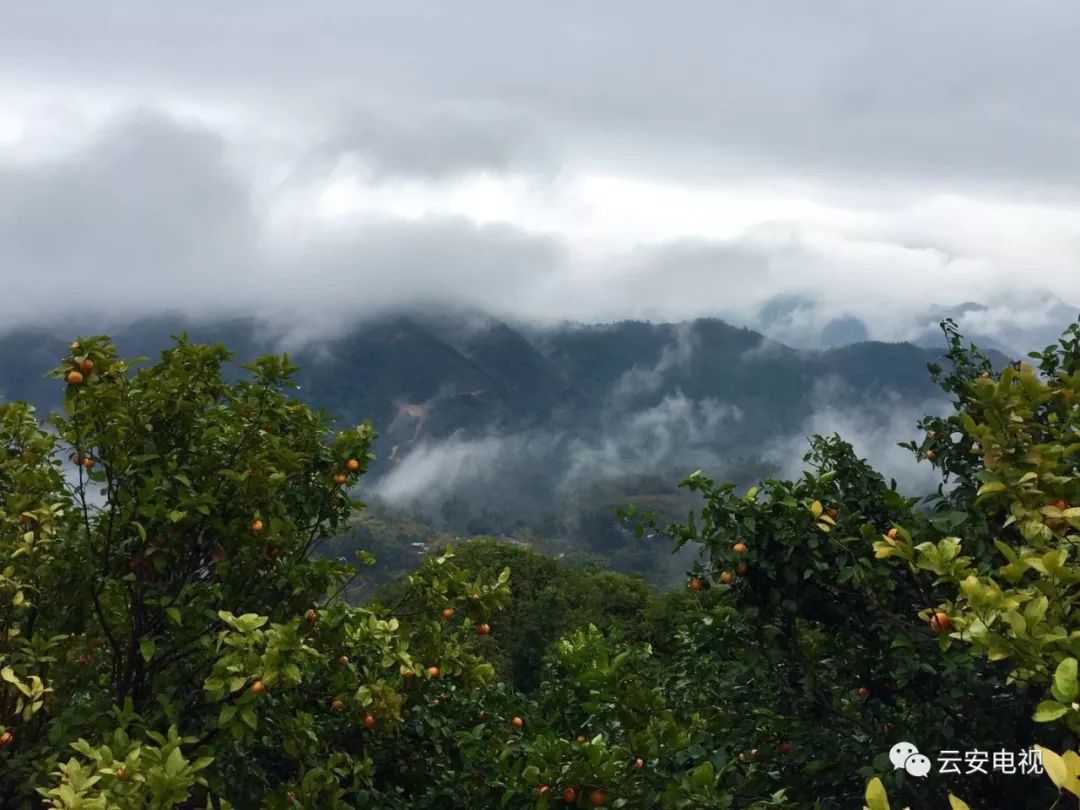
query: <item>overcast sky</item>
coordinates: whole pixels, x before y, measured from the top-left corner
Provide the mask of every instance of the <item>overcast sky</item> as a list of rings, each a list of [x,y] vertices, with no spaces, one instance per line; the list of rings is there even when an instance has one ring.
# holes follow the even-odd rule
[[[37,1],[5,4],[0,36],[0,327],[61,315],[140,314],[168,307],[197,312],[251,311],[323,325],[413,303],[460,304],[529,319],[681,318],[714,313],[742,323],[773,295],[822,300],[821,318],[849,313],[864,319],[873,338],[904,339],[932,304],[979,299],[997,307],[984,319],[1004,323],[1049,317],[1042,291],[1080,303],[1080,5],[1068,2],[797,0],[546,2],[335,1],[178,3]]]

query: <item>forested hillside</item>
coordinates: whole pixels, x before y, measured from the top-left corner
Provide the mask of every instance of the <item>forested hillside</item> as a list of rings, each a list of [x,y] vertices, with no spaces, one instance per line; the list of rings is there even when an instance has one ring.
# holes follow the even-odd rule
[[[673,585],[682,569],[654,550],[641,548],[611,514],[629,499],[650,503],[670,519],[684,515],[696,502],[674,485],[682,476],[701,467],[744,484],[794,468],[810,434],[857,426],[860,441],[874,443],[879,453],[890,453],[916,415],[946,406],[924,371],[926,363],[940,358],[941,351],[907,344],[859,343],[821,351],[801,351],[767,340],[759,333],[707,318],[673,325],[638,322],[552,327],[514,327],[486,316],[441,313],[369,320],[334,337],[295,345],[297,397],[345,422],[373,421],[379,435],[372,446],[377,458],[360,489],[380,524],[364,535],[384,552],[376,579],[397,569],[394,561],[412,559],[407,548],[393,548],[382,540],[412,533],[421,523],[431,536],[510,536],[553,554],[567,553],[604,560],[621,571],[645,573],[655,583]],[[239,366],[282,338],[254,319],[202,322],[160,316],[120,327],[113,336],[124,355],[156,357],[174,334],[187,330],[191,340],[229,345],[237,361],[226,366],[226,376],[237,377]],[[0,336],[0,394],[29,400],[45,411],[59,403],[58,391],[41,373],[66,351],[66,343],[43,329]],[[901,480],[908,491],[926,482]]]

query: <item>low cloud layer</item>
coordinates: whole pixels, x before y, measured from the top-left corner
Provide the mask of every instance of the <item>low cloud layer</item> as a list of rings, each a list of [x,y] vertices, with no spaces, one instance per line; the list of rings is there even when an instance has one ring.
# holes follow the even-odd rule
[[[637,227],[636,218],[651,207],[670,212],[665,190],[590,184],[579,178],[468,174],[469,158],[448,158],[437,180],[375,179],[350,166],[345,145],[338,159],[314,158],[325,143],[275,165],[278,181],[241,160],[242,142],[201,122],[144,110],[105,122],[85,144],[46,159],[0,158],[0,256],[5,294],[0,301],[1,329],[77,316],[105,324],[170,308],[198,316],[253,313],[312,338],[337,329],[340,322],[409,307],[464,307],[524,321],[609,320],[630,317],[669,321],[716,314],[796,345],[812,345],[837,317],[860,321],[870,338],[892,340],[917,338],[932,322],[933,305],[977,298],[992,305],[986,312],[967,314],[972,327],[1016,343],[1027,326],[1060,319],[1069,308],[1040,290],[1046,285],[1067,296],[1080,281],[1053,270],[1073,251],[1080,254],[1079,221],[1048,217],[1040,234],[1016,230],[1017,243],[980,245],[964,231],[946,236],[936,221],[924,239],[953,242],[935,248],[910,244],[922,206],[957,220],[973,216],[997,234],[1011,226],[1004,212],[977,200],[919,203],[916,209],[872,213],[793,211],[783,220],[771,219],[767,203],[741,210],[735,200],[712,199],[718,216],[729,210],[744,224],[713,235],[678,235],[679,221]],[[1030,267],[1048,249],[1047,272],[1018,287],[1013,261],[1020,245],[1031,248]],[[761,316],[779,295],[802,303],[779,319]],[[423,143],[399,143],[387,136],[397,149],[427,151]],[[901,230],[906,241],[887,241],[885,232]],[[404,157],[382,157],[384,168]],[[706,228],[691,216],[686,228]]]
[[[778,468],[782,477],[796,479],[808,466],[801,460],[809,448],[809,438],[815,435],[828,436],[838,435],[852,445],[855,453],[865,459],[888,480],[895,479],[901,491],[909,495],[921,496],[934,491],[941,482],[941,474],[929,462],[917,460],[909,450],[899,447],[899,443],[918,438],[917,422],[923,417],[933,415],[946,416],[952,408],[944,398],[915,402],[903,399],[896,391],[884,391],[857,397],[831,379],[824,379],[817,384],[813,393],[813,409],[798,432],[771,442],[763,450],[763,457]]]
[[[970,328],[1023,351],[1034,338],[1028,324],[1059,321],[1080,297],[1080,156],[1073,144],[1079,106],[1048,77],[1074,74],[1080,10],[1062,5],[1038,10],[964,0],[873,8],[854,0],[766,4],[696,2],[674,9],[644,1],[553,4],[538,11],[482,0],[444,9],[416,0],[378,6],[330,0],[270,8],[244,1],[201,10],[113,0],[74,8],[46,1],[11,8],[0,31],[0,298],[0,329],[77,316],[100,323],[176,308],[190,315],[258,313],[299,337],[317,337],[347,321],[394,308],[463,306],[521,320],[683,319],[714,314],[802,347],[831,340],[835,330],[888,341],[921,338],[935,306],[979,300],[991,310],[968,317]],[[777,296],[805,302],[776,320],[764,315]]]

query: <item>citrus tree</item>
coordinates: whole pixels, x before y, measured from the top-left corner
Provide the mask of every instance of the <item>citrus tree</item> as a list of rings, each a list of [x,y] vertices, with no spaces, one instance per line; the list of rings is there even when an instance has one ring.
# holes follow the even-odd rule
[[[944,473],[941,489],[925,500],[904,497],[838,437],[812,439],[807,473],[795,481],[769,479],[745,493],[696,473],[682,483],[703,497],[703,506],[685,522],[661,530],[676,546],[697,543],[704,555],[687,582],[693,593],[722,592],[710,628],[693,631],[701,640],[688,683],[716,694],[717,724],[745,739],[754,762],[768,756],[767,783],[828,807],[859,806],[867,778],[879,773],[885,786],[916,806],[951,792],[993,805],[1003,795],[1024,797],[1011,806],[1047,807],[1050,785],[995,772],[971,781],[958,774],[911,780],[889,763],[886,753],[898,740],[916,741],[928,750],[1021,750],[1064,742],[1063,734],[1033,722],[1060,718],[1077,729],[1076,638],[1069,619],[1076,576],[1067,563],[1080,515],[1068,499],[1080,500],[1080,482],[1073,479],[1075,369],[1078,364],[1076,326],[1056,351],[1043,352],[1041,374],[1021,364],[995,376],[978,350],[963,346],[953,324],[946,323],[949,369],[934,365],[930,371],[955,400],[954,416],[922,420],[925,438],[909,447]],[[647,516],[628,510],[640,533],[661,531]],[[1051,690],[1033,717],[1032,683]],[[909,569],[898,577],[897,561]]]
[[[391,615],[348,605],[337,596],[356,572],[356,566],[315,556],[319,545],[337,533],[357,504],[348,492],[370,463],[373,432],[369,424],[334,432],[328,419],[288,395],[294,368],[285,356],[259,358],[239,383],[225,379],[226,350],[179,341],[154,364],[140,369],[120,358],[106,337],[79,340],[53,375],[66,388],[65,411],[44,428],[24,403],[0,405],[0,805],[76,808],[204,806],[351,806],[400,789],[379,754],[411,711],[444,683],[481,684],[493,670],[471,651],[466,631],[433,620],[404,627]],[[471,580],[444,556],[414,575],[429,604],[478,615],[493,611],[506,599],[508,577]]]

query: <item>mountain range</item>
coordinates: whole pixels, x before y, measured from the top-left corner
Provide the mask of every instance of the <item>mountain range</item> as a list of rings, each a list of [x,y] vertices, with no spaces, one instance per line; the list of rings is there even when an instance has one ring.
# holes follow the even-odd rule
[[[857,342],[818,350],[797,349],[772,340],[756,331],[709,318],[668,325],[636,321],[539,327],[511,324],[485,315],[443,312],[392,315],[359,323],[330,339],[291,346],[303,398],[349,424],[371,418],[380,436],[376,448],[379,458],[366,485],[370,495],[454,530],[509,532],[527,526],[558,534],[572,531],[582,512],[635,492],[666,493],[686,473],[702,467],[719,476],[749,478],[796,465],[809,433],[839,431],[894,460],[894,443],[912,437],[917,416],[943,406],[925,368],[942,350],[908,343]],[[117,327],[111,332],[123,354],[155,356],[181,330],[194,340],[225,343],[241,362],[290,345],[254,317],[203,322],[166,314]],[[0,336],[0,396],[28,399],[44,411],[59,405],[57,383],[42,376],[65,352],[72,335],[41,326]]]

